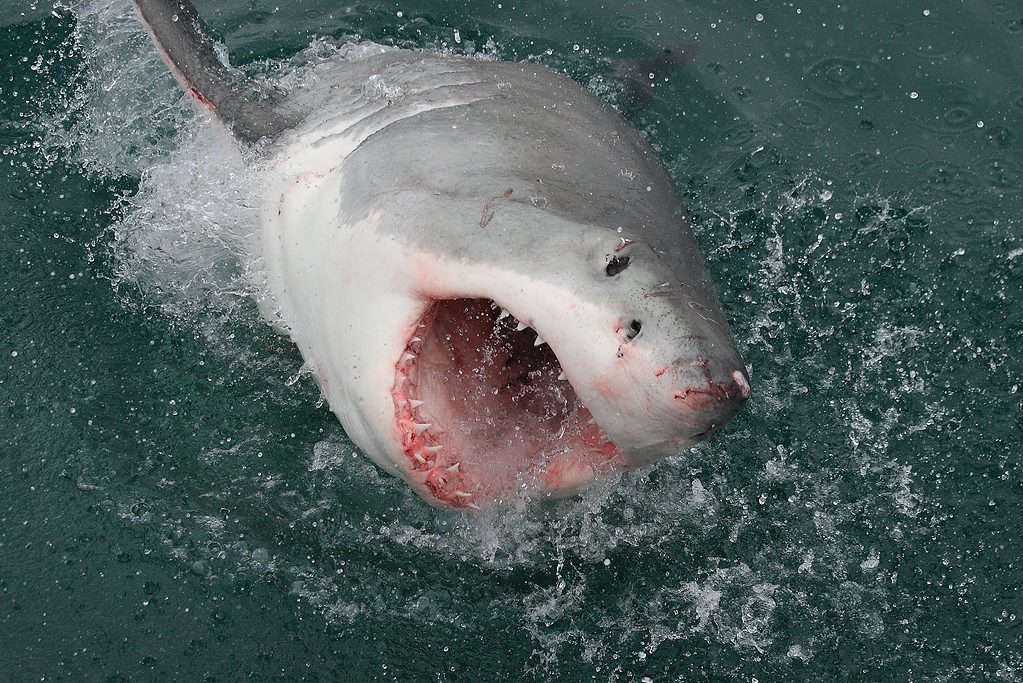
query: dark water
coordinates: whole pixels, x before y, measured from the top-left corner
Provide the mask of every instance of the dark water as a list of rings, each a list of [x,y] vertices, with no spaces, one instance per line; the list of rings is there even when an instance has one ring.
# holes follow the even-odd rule
[[[677,183],[752,372],[754,396],[744,414],[710,442],[680,457],[565,502],[472,519],[432,510],[355,453],[290,346],[263,325],[247,292],[233,237],[248,220],[244,161],[184,103],[122,5],[110,0],[72,10],[15,0],[0,7],[0,672],[8,680],[698,680],[1017,681],[1023,679],[1023,365],[1023,226],[1023,5],[1005,1],[786,3],[748,0],[460,3],[203,2],[199,7],[238,64],[281,78],[314,38],[361,39],[539,61],[567,71],[648,134]]]

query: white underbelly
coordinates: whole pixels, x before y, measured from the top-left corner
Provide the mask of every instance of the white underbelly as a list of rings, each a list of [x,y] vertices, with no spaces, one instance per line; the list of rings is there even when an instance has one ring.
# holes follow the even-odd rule
[[[316,114],[306,125],[283,142],[272,169],[261,213],[261,254],[269,297],[261,304],[266,317],[289,334],[319,382],[326,399],[352,439],[379,464],[392,472],[401,455],[390,432],[394,409],[390,395],[396,361],[423,304],[414,291],[410,266],[416,256],[396,240],[370,201],[360,216],[345,216],[339,191],[347,157],[365,140],[393,123],[436,109],[459,106],[485,98],[489,94],[471,79],[464,79],[465,88],[451,91],[451,96],[426,101],[412,97],[397,103],[376,95]],[[387,201],[387,192],[380,193],[380,201]]]

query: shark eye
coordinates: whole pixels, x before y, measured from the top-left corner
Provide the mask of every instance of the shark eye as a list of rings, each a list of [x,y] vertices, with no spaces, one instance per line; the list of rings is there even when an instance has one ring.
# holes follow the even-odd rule
[[[605,270],[608,277],[613,277],[626,269],[630,262],[630,256],[624,256],[610,255],[607,259],[607,264]]]
[[[629,325],[629,329],[626,331],[625,335],[627,340],[630,341],[634,340],[640,333],[642,330],[642,323],[638,320],[632,320]]]

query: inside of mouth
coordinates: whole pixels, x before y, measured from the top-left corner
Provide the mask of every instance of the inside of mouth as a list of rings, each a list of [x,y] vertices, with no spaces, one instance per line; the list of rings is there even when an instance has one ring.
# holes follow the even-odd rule
[[[564,374],[555,352],[533,330],[487,299],[457,299],[433,302],[421,318],[397,364],[393,394],[396,419],[409,468],[441,503],[457,507],[471,507],[494,500],[500,501],[515,495],[520,488],[540,487],[552,491],[582,483],[615,455],[615,448],[595,422]]]

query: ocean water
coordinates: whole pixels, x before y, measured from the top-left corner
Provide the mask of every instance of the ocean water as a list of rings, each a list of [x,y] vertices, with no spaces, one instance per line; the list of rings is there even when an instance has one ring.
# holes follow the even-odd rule
[[[355,40],[543,63],[564,71],[623,114],[651,140],[678,187],[750,369],[754,394],[744,412],[710,441],[650,469],[626,474],[570,500],[471,516],[435,511],[367,461],[348,441],[292,346],[260,320],[248,249],[254,218],[253,158],[181,96],[123,0],[58,4],[11,0],[0,6],[0,678],[6,680],[178,680],[1023,681],[1023,157],[1023,7],[1008,1],[824,2],[722,0],[326,2],[207,1],[196,4],[230,59],[255,77],[286,82]]]

